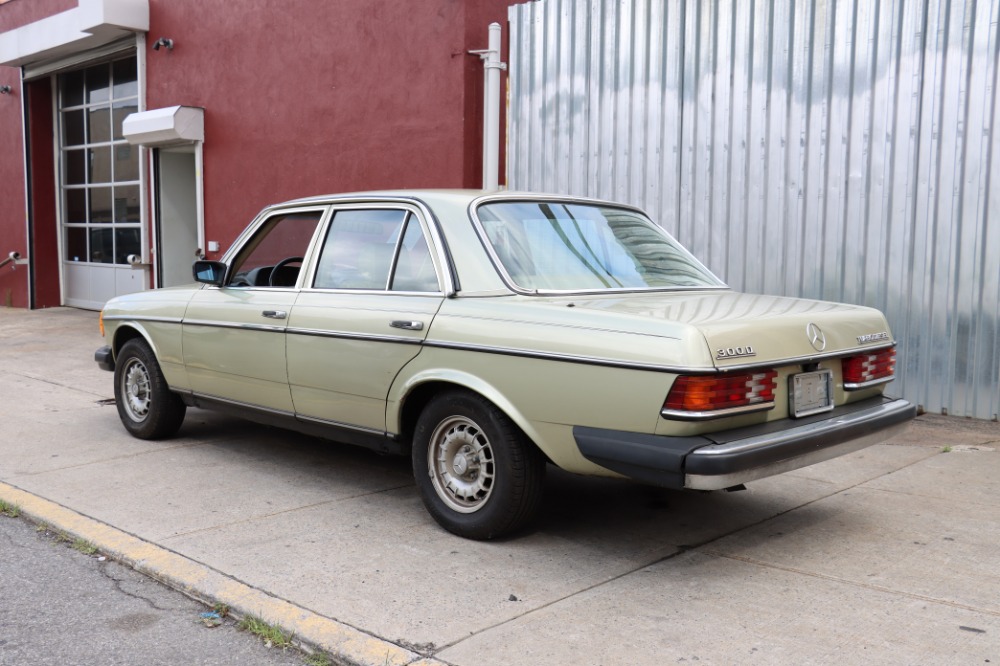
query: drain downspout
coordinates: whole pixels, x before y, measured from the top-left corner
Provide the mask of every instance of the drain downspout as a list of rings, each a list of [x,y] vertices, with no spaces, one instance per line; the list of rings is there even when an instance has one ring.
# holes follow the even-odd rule
[[[499,138],[500,104],[500,72],[507,69],[507,64],[500,61],[501,39],[501,25],[495,22],[489,25],[488,49],[484,50],[469,50],[470,54],[479,55],[483,62],[484,70],[484,113],[483,136],[483,189],[490,191],[499,190]]]

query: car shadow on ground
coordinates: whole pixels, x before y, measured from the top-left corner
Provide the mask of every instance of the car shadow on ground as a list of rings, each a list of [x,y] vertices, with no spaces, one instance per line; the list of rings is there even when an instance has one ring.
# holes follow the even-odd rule
[[[641,551],[669,552],[699,546],[795,508],[815,497],[811,495],[803,501],[795,492],[764,486],[738,492],[702,492],[651,487],[626,480],[575,475],[548,465],[543,500],[539,515],[532,526],[496,543],[520,543],[525,546],[534,541],[562,540],[599,550],[617,550],[625,547]],[[357,486],[362,479],[370,480],[373,491],[379,488],[401,495],[399,513],[413,512],[412,522],[432,524],[431,516],[421,513],[408,456],[384,455],[362,448],[263,425],[212,412],[192,408],[178,436],[191,445],[210,445],[241,466],[264,465],[264,480],[269,473],[275,485],[292,482],[313,487]]]

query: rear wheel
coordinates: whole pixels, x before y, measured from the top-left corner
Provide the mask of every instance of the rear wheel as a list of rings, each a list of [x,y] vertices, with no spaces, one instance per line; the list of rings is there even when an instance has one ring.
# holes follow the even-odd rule
[[[429,403],[418,420],[413,440],[412,461],[416,483],[427,510],[442,527],[459,536],[476,539],[489,539],[513,532],[527,524],[535,515],[539,507],[545,468],[544,459],[539,451],[506,415],[494,405],[480,396],[462,391],[452,391],[439,396]]]
[[[133,436],[143,439],[161,439],[175,434],[182,424],[187,409],[179,396],[170,391],[152,351],[144,340],[136,338],[125,343],[117,355],[115,366],[114,388],[116,405],[122,423]]]

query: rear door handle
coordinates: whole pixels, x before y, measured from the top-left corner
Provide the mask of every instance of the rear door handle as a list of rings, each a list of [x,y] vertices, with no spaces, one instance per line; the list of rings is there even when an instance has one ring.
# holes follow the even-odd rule
[[[396,328],[400,328],[400,329],[417,331],[422,330],[424,326],[423,322],[419,321],[401,320],[394,320],[390,322],[390,326]]]
[[[261,315],[267,318],[278,319],[285,319],[287,316],[287,312],[279,310],[264,310]]]

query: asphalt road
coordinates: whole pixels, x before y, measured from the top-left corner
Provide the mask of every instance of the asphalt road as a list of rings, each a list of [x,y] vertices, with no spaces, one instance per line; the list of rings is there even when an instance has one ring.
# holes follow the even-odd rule
[[[293,649],[269,648],[257,637],[237,629],[231,617],[215,628],[206,627],[200,616],[209,609],[131,569],[101,557],[99,553],[87,556],[49,532],[40,532],[28,521],[0,515],[0,663],[4,666],[37,666],[78,664],[123,665],[176,665],[207,666],[241,664],[276,666],[303,666],[306,656]]]

